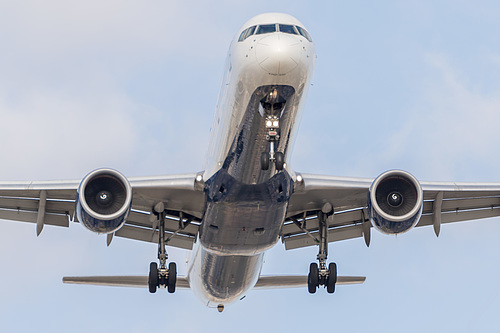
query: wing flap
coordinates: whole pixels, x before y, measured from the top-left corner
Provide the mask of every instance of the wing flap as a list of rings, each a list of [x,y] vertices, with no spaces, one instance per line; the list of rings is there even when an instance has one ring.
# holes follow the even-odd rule
[[[292,236],[298,234],[303,233],[303,228],[306,227],[313,230],[317,229],[319,225],[318,221],[317,214],[306,216],[305,224],[303,220],[305,215],[299,215],[292,217],[286,221],[283,227],[282,232],[287,235]],[[347,226],[358,223],[362,223],[364,221],[363,212],[362,210],[355,210],[351,211],[341,212],[335,214],[333,221],[330,221],[329,228],[339,227],[343,226]]]
[[[198,218],[184,213],[168,210],[166,216],[165,230],[166,236],[166,245],[186,249],[191,250],[196,239],[200,222]],[[114,233],[118,237],[132,239],[147,242],[158,243],[159,237],[158,224],[150,219],[150,213],[138,211],[132,211],[125,225]]]
[[[23,222],[37,223],[38,212],[22,211],[8,210],[0,209],[0,219],[10,220],[14,221]],[[69,216],[57,214],[45,213],[44,218],[44,224],[63,227],[69,227]]]
[[[20,198],[4,197],[0,197],[0,209],[21,210],[26,211],[37,212],[39,207],[40,200],[39,199],[39,192],[36,198]],[[48,199],[46,202],[46,209],[45,207],[47,213],[62,214],[72,215],[74,211],[75,207],[74,201]]]
[[[198,226],[195,224],[189,224],[185,226],[179,226],[179,216],[169,215],[167,214],[166,218],[165,229],[167,233],[173,233],[181,227],[184,234],[188,234],[193,236],[197,234],[198,230]],[[128,217],[127,224],[134,226],[142,227],[147,228],[151,228],[152,224],[149,213],[140,212],[136,211],[132,211]],[[198,221],[198,219],[192,219]]]
[[[125,238],[137,240],[147,242],[158,243],[159,239],[159,234],[158,230],[147,229],[128,225],[126,225],[115,232],[115,236]],[[166,237],[168,241],[166,241],[166,245],[180,248],[190,250],[192,249],[195,240],[195,236],[185,236],[178,234],[166,233]]]
[[[362,227],[361,225],[352,225],[352,226],[337,228],[328,230],[328,242],[335,242],[354,238],[363,237]],[[304,234],[286,238],[284,241],[285,245],[285,249],[288,250],[315,245],[319,245],[319,235],[318,231],[310,232],[310,235]]]
[[[447,223],[460,222],[471,221],[481,219],[496,217],[500,216],[500,208],[488,209],[473,210],[463,211],[450,212],[441,214],[441,223]],[[416,227],[428,226],[433,225],[433,215],[423,215]]]

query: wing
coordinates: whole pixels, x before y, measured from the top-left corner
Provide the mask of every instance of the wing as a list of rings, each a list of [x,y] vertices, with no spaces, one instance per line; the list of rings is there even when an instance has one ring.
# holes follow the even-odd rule
[[[129,178],[133,193],[132,210],[125,225],[114,234],[115,236],[157,243],[158,239],[158,228],[155,219],[150,219],[152,206],[161,201],[165,203],[167,215],[166,232],[167,245],[187,249],[191,249],[196,237],[205,206],[205,197],[202,189],[197,188],[195,180],[197,174],[188,174],[153,177]],[[78,222],[75,213],[75,198],[80,181],[41,181],[36,182],[0,182],[0,219],[37,223],[37,235],[41,232],[44,225],[51,225],[67,227],[71,221]],[[107,239],[109,243],[114,235],[110,234]]]
[[[374,180],[365,178],[354,178],[301,174],[302,182],[296,182],[295,191],[291,196],[286,220],[282,232],[282,239],[287,250],[319,244],[318,229],[318,212],[327,201],[333,205],[335,213],[328,223],[328,241],[332,242],[361,237],[364,237],[368,246],[370,239],[370,224],[367,212],[367,201],[369,189]],[[434,225],[435,231],[439,235],[439,226],[443,223],[458,222],[500,216],[500,183],[462,183],[440,182],[421,182],[424,198],[422,216],[416,227]]]

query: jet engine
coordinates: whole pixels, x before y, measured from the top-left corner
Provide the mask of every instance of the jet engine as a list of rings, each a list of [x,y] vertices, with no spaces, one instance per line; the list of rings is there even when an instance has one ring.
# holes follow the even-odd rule
[[[380,231],[386,234],[398,234],[406,232],[414,227],[418,222],[422,214],[423,200],[423,192],[417,179],[412,175],[407,172],[399,170],[392,170],[384,173],[375,179],[370,188],[368,196],[368,212],[370,220],[373,226]]]
[[[102,234],[106,234],[114,232],[122,227],[126,221],[131,210],[132,200],[132,189],[127,179],[120,173],[112,169],[97,169],[88,174],[82,181],[79,187],[76,198],[76,211],[78,220],[88,229],[94,232]]]

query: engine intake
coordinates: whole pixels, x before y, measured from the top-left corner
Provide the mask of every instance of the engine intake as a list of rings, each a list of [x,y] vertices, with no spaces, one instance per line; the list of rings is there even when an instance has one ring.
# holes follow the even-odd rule
[[[78,220],[88,229],[94,232],[102,234],[112,233],[121,228],[126,221],[130,212],[132,203],[132,190],[128,181],[122,174],[115,170],[111,169],[97,169],[88,174],[82,181],[79,187],[76,199],[76,211]]]
[[[406,232],[414,227],[418,222],[422,214],[423,200],[423,193],[420,185],[417,179],[412,175],[407,172],[399,170],[392,170],[384,173],[375,179],[370,188],[368,198],[368,211],[371,223],[378,230],[386,234],[398,234]]]

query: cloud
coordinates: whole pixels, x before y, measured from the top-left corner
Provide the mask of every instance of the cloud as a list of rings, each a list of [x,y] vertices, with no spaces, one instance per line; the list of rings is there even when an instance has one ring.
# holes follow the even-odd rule
[[[26,101],[12,104],[0,97],[0,140],[3,144],[0,150],[5,159],[2,168],[2,175],[4,179],[16,175],[28,175],[39,174],[41,169],[61,170],[62,176],[69,176],[68,170],[82,170],[86,161],[91,165],[93,161],[100,160],[106,162],[123,159],[130,147],[134,145],[138,135],[137,131],[134,127],[133,114],[134,104],[124,97],[113,95],[106,98],[98,97],[91,100],[87,100],[81,96],[72,96],[47,90],[43,90],[23,95]]]
[[[84,4],[53,0],[49,5],[35,0],[22,3],[0,3],[0,38],[2,45],[0,56],[0,138],[3,142],[0,152],[7,160],[1,168],[2,179],[53,178],[79,177],[92,169],[103,165],[120,167],[126,174],[169,173],[173,171],[197,171],[201,169],[205,144],[194,132],[208,138],[207,121],[210,122],[225,53],[233,29],[219,33],[220,27],[204,14],[202,9],[215,10],[210,4],[197,4],[201,11],[191,11],[189,6],[180,6],[176,2],[90,1]],[[214,66],[217,70],[214,81],[204,82],[198,72]],[[213,100],[207,100],[203,95],[207,85],[216,86]],[[208,116],[199,116],[199,110],[208,110]],[[220,38],[199,38],[200,33]],[[188,148],[178,145],[181,138]],[[197,93],[197,100],[193,100],[193,92]],[[205,52],[214,49],[221,52]],[[199,77],[193,84],[193,76]],[[197,121],[192,121],[197,112]]]
[[[420,78],[419,94],[416,98],[402,124],[391,136],[387,143],[387,147],[382,158],[388,160],[401,156],[412,164],[421,166],[422,173],[431,176],[441,177],[445,176],[447,180],[451,180],[462,171],[463,164],[476,169],[498,165],[500,158],[494,153],[498,145],[498,123],[500,123],[500,90],[483,91],[473,84],[468,76],[452,65],[452,61],[443,54],[429,53],[425,55],[426,70]]]
[[[111,52],[125,58],[141,56],[151,59],[160,59],[166,55],[195,45],[213,43],[213,40],[199,40],[195,43],[184,42],[200,34],[212,35],[218,30],[217,25],[207,24],[201,31],[197,22],[209,20],[202,9],[214,10],[210,4],[198,4],[198,11],[193,11],[187,6],[183,6],[174,1],[157,1],[141,2],[129,0],[121,1],[116,0],[104,1],[69,2],[59,0],[51,1],[49,5],[41,1],[29,0],[22,3],[10,2],[0,4],[0,13],[2,31],[0,35],[4,43],[10,46],[6,51],[27,50],[37,57],[48,58],[54,55],[64,55],[81,53],[85,56],[98,56],[103,53]]]

